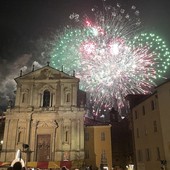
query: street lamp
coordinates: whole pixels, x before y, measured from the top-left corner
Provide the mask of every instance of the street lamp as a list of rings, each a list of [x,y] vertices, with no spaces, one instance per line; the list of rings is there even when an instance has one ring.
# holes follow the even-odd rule
[[[0,143],[0,152],[2,150],[3,140],[1,140]]]
[[[22,148],[23,146],[23,152],[27,153],[26,154],[25,165],[27,167],[28,158],[29,150],[29,145],[24,143],[23,142]]]

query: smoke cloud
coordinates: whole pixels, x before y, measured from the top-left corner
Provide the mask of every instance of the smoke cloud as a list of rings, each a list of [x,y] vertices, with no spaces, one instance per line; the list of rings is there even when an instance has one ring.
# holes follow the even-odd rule
[[[35,68],[35,69],[43,67],[42,66],[42,64],[41,64],[37,61],[34,60],[31,54],[24,54],[16,58],[14,62],[6,61],[1,62],[0,67],[0,103],[0,107],[6,107],[11,99],[13,102],[13,104],[15,99],[16,83],[14,79],[19,76],[20,76],[20,72],[22,69],[22,73],[25,74],[30,71],[31,71],[32,67],[33,64]],[[37,59],[39,59],[38,56]]]

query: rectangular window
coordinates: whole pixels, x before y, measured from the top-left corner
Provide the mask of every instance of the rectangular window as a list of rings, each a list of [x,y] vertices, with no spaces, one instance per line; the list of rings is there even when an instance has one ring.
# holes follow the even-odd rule
[[[148,147],[145,151],[146,157],[146,161],[150,161],[151,157],[150,151]]]
[[[101,134],[101,141],[105,141],[105,133],[103,131]]]
[[[160,150],[158,146],[156,149],[157,160],[160,160],[161,156],[160,158]]]
[[[155,104],[153,100],[151,102],[151,110],[154,110],[155,108]]]
[[[142,161],[143,157],[142,159],[142,151],[140,150],[139,149],[137,153],[138,161],[138,162]]]
[[[142,110],[144,116],[145,114],[145,107],[143,105]]]
[[[144,132],[145,134],[146,137],[148,134],[148,132],[146,128]]]
[[[69,126],[65,126],[64,128],[63,141],[63,142],[68,144],[69,142],[70,144],[70,127]]]
[[[23,93],[22,98],[22,103],[26,102],[25,101],[25,93]]]
[[[155,120],[153,123],[154,132],[157,132],[158,131],[157,126],[157,122]]]
[[[135,111],[134,114],[135,119],[139,118],[138,117],[137,111]]]
[[[137,135],[137,138],[139,138],[139,129],[137,127],[136,131]]]
[[[68,142],[68,131],[66,131],[65,134],[65,141]]]

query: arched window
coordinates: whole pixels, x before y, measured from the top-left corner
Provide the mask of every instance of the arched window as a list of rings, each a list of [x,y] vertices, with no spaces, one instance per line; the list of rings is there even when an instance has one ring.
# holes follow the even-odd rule
[[[65,142],[68,142],[68,131],[66,131],[65,134]]]
[[[70,93],[67,93],[66,96],[66,102],[70,102]]]
[[[43,94],[43,107],[49,107],[50,105],[50,92],[47,90],[45,90]]]
[[[21,100],[22,104],[27,104],[28,100],[28,94],[29,93],[25,92],[21,94],[23,95],[22,96]]]
[[[71,89],[69,87],[65,87],[64,90],[64,103],[68,105],[69,104],[71,104]]]

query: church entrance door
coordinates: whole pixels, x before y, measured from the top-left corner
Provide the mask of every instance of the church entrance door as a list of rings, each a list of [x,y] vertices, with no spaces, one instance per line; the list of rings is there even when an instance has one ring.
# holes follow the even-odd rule
[[[42,135],[37,135],[37,161],[49,161],[50,159],[50,147],[51,135],[47,134],[40,134]]]

